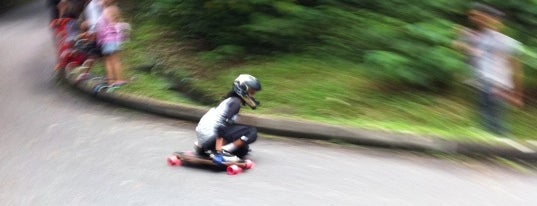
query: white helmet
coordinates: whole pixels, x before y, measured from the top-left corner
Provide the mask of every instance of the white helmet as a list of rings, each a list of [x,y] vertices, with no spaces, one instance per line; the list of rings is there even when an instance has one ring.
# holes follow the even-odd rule
[[[250,75],[246,74],[241,74],[234,80],[233,87],[233,91],[243,99],[245,103],[253,109],[255,109],[259,104],[259,102],[255,100],[255,98],[251,95],[249,94],[253,91],[260,91],[261,89],[261,85],[259,81],[254,77]]]

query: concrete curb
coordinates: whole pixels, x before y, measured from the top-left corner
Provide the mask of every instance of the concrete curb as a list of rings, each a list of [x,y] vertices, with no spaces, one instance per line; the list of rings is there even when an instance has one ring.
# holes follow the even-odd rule
[[[435,152],[437,153],[486,156],[495,156],[510,159],[537,160],[537,144],[528,144],[528,142],[518,142],[508,139],[500,139],[497,144],[483,144],[454,142],[431,136],[419,136],[413,135],[392,133],[337,126],[305,121],[301,121],[263,116],[241,115],[238,121],[238,123],[257,127],[259,131],[264,133],[282,136],[344,142],[359,145],[424,152]],[[66,75],[66,80],[72,85],[84,92],[103,100],[127,107],[143,111],[166,116],[196,122],[200,120],[201,116],[210,108],[198,107],[176,103],[167,102],[145,97],[132,95],[121,91],[115,91],[110,93],[103,91],[96,93],[93,90],[99,81],[88,80],[77,82],[75,80],[79,73],[76,69]]]

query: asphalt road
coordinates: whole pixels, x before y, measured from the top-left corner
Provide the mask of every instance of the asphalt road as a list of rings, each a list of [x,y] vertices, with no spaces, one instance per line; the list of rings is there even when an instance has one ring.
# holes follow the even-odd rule
[[[456,161],[409,153],[344,146],[262,135],[259,141],[254,144],[252,158],[256,163],[256,168],[237,176],[229,176],[224,173],[187,167],[173,168],[166,165],[165,158],[174,151],[191,149],[195,133],[193,123],[140,113],[101,102],[64,85],[57,85],[50,79],[55,59],[51,33],[48,28],[48,14],[43,2],[39,1],[0,16],[0,205],[229,205],[419,205],[537,205],[537,178],[531,173],[522,173],[510,169],[473,160]]]

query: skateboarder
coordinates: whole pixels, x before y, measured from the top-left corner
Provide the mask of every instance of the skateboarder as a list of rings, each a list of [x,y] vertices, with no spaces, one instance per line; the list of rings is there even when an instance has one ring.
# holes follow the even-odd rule
[[[234,124],[241,107],[247,105],[254,110],[260,103],[254,99],[256,92],[261,90],[260,82],[253,76],[246,74],[241,74],[235,80],[231,91],[226,95],[224,100],[216,107],[209,110],[201,119],[196,128],[197,138],[195,145],[196,152],[200,155],[205,156],[210,155],[216,165],[220,165],[224,162],[229,161],[237,161],[249,153],[249,145],[257,140],[257,132],[256,128],[250,126]]]

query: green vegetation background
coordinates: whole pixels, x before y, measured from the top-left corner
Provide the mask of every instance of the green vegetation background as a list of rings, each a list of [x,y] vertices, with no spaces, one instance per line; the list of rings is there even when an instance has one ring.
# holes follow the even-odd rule
[[[464,15],[471,2],[463,0],[437,0],[433,1],[399,0],[368,1],[362,0],[154,0],[132,1],[120,0],[126,18],[133,26],[132,38],[125,46],[123,57],[133,82],[123,90],[165,100],[210,106],[214,106],[231,87],[231,82],[238,74],[248,73],[260,78],[264,90],[257,95],[262,105],[255,113],[301,119],[362,128],[438,136],[464,141],[487,140],[492,136],[482,129],[475,105],[475,91],[462,83],[471,77],[471,72],[464,62],[464,57],[449,47],[456,35],[455,26],[469,26]],[[537,95],[537,63],[536,58],[537,40],[534,35],[536,28],[537,0],[505,1],[486,1],[507,12],[505,33],[525,44],[523,59],[525,69],[526,107],[519,109],[511,108],[505,117],[514,138],[535,139],[534,132],[537,112],[534,99]]]

